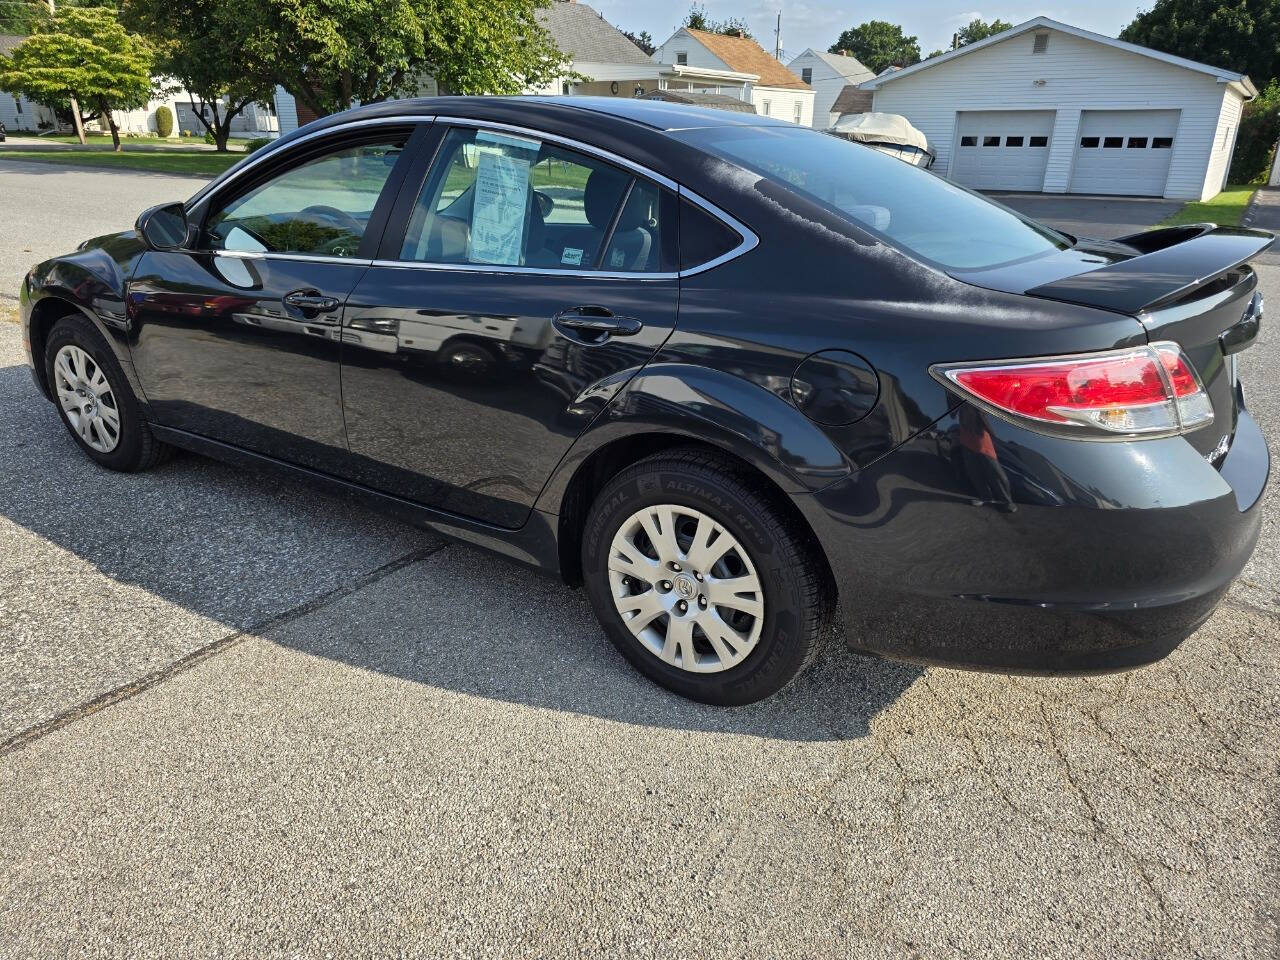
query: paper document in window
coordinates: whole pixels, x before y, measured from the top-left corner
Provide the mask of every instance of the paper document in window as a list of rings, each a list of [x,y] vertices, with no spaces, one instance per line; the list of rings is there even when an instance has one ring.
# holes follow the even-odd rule
[[[529,160],[506,155],[498,150],[482,147],[479,152],[472,216],[470,258],[472,262],[519,265],[522,261],[530,188],[531,165]]]

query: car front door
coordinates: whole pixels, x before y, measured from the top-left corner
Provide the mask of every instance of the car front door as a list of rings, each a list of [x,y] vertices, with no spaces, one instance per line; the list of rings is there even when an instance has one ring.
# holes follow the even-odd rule
[[[672,331],[677,311],[676,194],[657,179],[560,138],[440,121],[431,131],[437,144],[429,169],[408,175],[378,259],[350,295],[343,321],[343,402],[356,479],[377,489],[510,529],[524,524],[543,485],[573,441],[614,393],[651,357]]]
[[[153,416],[161,424],[307,466],[339,474],[348,457],[340,398],[340,313],[349,293],[368,268],[398,182],[396,165],[409,162],[405,147],[414,128],[402,126],[342,132],[294,147],[256,172],[249,170],[192,210],[196,228],[192,250],[146,252],[138,265],[129,293],[132,357]]]

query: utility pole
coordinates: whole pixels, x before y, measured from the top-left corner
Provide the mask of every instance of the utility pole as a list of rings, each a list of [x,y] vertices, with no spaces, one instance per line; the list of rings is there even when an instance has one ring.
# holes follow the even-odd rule
[[[775,30],[775,59],[779,60],[781,59],[780,34],[780,26],[781,14],[779,10],[777,16]]]
[[[81,145],[85,145],[87,142],[77,98],[73,94],[70,98],[70,108],[72,115],[73,125],[78,139]],[[55,4],[55,0],[48,0],[48,7],[51,18],[56,14]]]

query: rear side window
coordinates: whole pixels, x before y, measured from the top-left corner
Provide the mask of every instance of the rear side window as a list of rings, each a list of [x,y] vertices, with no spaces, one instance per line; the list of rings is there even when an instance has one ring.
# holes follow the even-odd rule
[[[945,180],[876,150],[816,131],[790,127],[723,127],[688,130],[675,134],[681,140],[745,168],[803,198],[815,202],[906,251],[947,269],[979,269],[1040,255],[1070,246],[1065,237]]]
[[[481,129],[456,128],[448,132],[428,174],[411,215],[400,255],[403,260],[441,263],[506,265],[570,271],[653,272],[674,270],[675,198],[664,201],[659,188],[597,158],[538,139]]]
[[[689,269],[711,261],[734,250],[743,241],[738,233],[697,205],[687,200],[680,200],[680,269]]]

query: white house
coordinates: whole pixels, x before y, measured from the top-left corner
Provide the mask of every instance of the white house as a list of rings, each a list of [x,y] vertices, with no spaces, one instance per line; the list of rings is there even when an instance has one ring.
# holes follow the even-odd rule
[[[851,93],[858,85],[875,77],[874,73],[854,57],[846,52],[835,54],[809,48],[789,63],[789,70],[814,89],[812,127],[826,131],[840,115],[835,109],[836,101],[848,87]]]
[[[23,97],[0,90],[0,121],[10,133],[17,130],[34,131],[53,126],[55,119],[52,111]],[[22,36],[0,34],[0,56],[7,57],[26,38]]]
[[[874,111],[900,114],[925,133],[938,158],[933,170],[962,184],[989,190],[1162,196],[1173,199],[1209,199],[1224,187],[1243,106],[1258,93],[1248,76],[1145,48],[1040,16],[992,37],[862,83],[859,89],[873,91]]]
[[[726,35],[682,27],[654,51],[652,59],[658,64],[696,71],[717,71],[729,77],[734,76],[758,114],[787,120],[810,127],[814,121],[814,89],[763,50],[755,40],[746,37]],[[722,90],[708,90],[704,92],[727,92]]]

